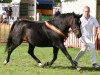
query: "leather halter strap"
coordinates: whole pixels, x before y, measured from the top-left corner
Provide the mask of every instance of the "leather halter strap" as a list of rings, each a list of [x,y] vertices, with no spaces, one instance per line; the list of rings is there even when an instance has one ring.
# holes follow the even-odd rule
[[[54,26],[50,24],[46,21],[45,20],[45,25],[50,29],[59,34],[66,40],[67,38],[67,36]]]

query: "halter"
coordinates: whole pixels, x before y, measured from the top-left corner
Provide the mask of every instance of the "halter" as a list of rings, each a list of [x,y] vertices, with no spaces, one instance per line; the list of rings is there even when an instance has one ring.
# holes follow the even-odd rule
[[[66,40],[67,38],[67,36],[54,26],[50,24],[46,21],[45,20],[45,25],[50,29],[59,34]]]

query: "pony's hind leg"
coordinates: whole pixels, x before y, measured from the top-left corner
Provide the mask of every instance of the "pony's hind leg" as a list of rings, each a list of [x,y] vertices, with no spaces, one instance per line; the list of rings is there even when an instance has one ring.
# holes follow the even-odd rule
[[[11,54],[13,51],[18,45],[11,44],[11,45],[8,49],[7,51],[8,53],[6,60],[5,59],[4,64],[7,64],[9,62]]]
[[[29,48],[28,52],[31,56],[38,64],[41,68],[42,67],[42,63],[41,62],[34,54],[34,48],[36,47],[31,44],[29,44]]]
[[[49,62],[47,62],[43,65],[46,66],[50,66],[54,63],[57,58],[58,53],[59,49],[57,47],[53,47],[53,59]]]

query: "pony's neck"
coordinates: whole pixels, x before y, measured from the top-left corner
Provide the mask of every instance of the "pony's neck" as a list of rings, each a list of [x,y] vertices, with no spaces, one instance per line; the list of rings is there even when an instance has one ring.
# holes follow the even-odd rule
[[[68,35],[69,29],[70,27],[65,23],[63,19],[61,19],[57,18],[59,19],[55,19],[48,21],[48,22],[54,26],[66,35]]]
[[[60,30],[63,31],[64,30],[66,26],[63,20],[59,19],[55,19],[54,17],[54,19],[49,21],[49,23],[56,27]]]

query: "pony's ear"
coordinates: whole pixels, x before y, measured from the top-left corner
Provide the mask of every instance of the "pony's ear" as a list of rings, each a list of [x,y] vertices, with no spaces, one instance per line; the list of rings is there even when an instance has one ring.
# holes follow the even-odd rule
[[[83,14],[79,15],[78,13],[78,18],[81,18]]]
[[[75,14],[73,10],[72,14]]]

